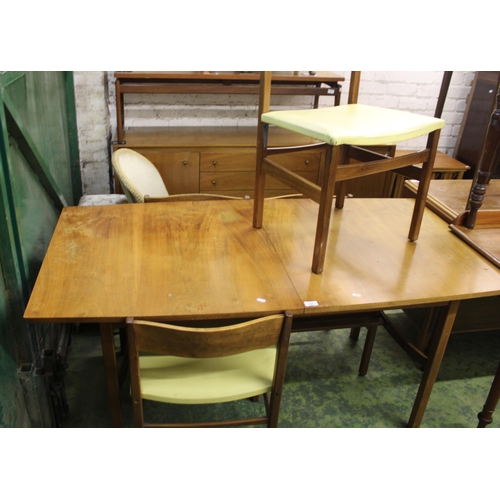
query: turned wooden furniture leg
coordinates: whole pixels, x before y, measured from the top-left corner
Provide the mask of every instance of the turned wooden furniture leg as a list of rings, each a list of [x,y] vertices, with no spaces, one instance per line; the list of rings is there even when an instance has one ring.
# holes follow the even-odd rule
[[[452,301],[447,306],[443,306],[439,309],[436,331],[433,336],[429,354],[425,367],[424,372],[409,420],[408,427],[419,427],[421,423],[433,386],[438,374],[459,306],[460,301]]]
[[[108,390],[108,395],[111,411],[112,423],[114,427],[123,427],[123,420],[121,411],[119,378],[118,375],[116,355],[114,343],[114,329],[112,323],[101,323],[100,326],[101,341],[102,345],[106,379]]]
[[[312,271],[316,274],[320,274],[323,270],[331,216],[335,186],[335,179],[336,171],[341,155],[341,148],[326,145],[323,175],[319,206],[317,225],[313,256]]]
[[[482,411],[478,415],[478,428],[483,428],[492,423],[492,416],[495,410],[497,405],[500,398],[500,363],[499,365],[491,387]]]
[[[478,172],[477,179],[472,188],[469,200],[469,210],[464,226],[470,229],[474,228],[476,221],[477,212],[482,206],[487,187],[500,141],[500,75],[499,78],[499,84],[497,88],[496,107],[491,116],[487,130],[478,166]]]

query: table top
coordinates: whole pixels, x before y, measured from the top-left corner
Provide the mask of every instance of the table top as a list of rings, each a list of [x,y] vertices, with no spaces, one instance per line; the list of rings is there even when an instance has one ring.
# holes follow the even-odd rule
[[[258,316],[287,309],[298,315],[367,311],[437,303],[500,293],[500,271],[449,231],[446,223],[428,209],[425,214],[419,239],[413,243],[406,240],[414,201],[409,199],[348,199],[342,211],[334,209],[324,271],[320,276],[310,272],[318,205],[309,199],[279,199],[265,201],[263,229],[252,228],[253,204],[252,200],[181,202],[64,208],[25,312],[25,320],[43,322],[118,322],[129,316],[175,320]]]
[[[342,210],[333,209],[324,270],[319,276],[310,272],[317,207],[311,200],[297,200],[293,203],[282,204],[267,202],[263,225],[302,300],[319,302],[314,312],[359,311],[388,309],[499,294],[500,271],[449,231],[447,223],[426,208],[419,237],[416,242],[408,242],[407,235],[414,203],[413,199],[347,199]]]
[[[130,316],[149,318],[203,319],[207,317],[237,317],[243,315],[257,316],[302,308],[302,304],[264,231],[256,231],[251,224],[251,206],[248,201],[235,204],[224,201],[199,201],[86,207],[71,207],[64,209],[58,222],[25,313],[25,319],[100,321],[121,321]]]

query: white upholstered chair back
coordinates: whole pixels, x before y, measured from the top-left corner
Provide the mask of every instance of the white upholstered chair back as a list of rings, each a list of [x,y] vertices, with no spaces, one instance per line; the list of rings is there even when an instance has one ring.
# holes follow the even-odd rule
[[[143,203],[146,195],[153,197],[161,197],[168,196],[168,191],[158,170],[147,158],[135,151],[125,148],[121,148],[114,152],[112,156],[112,163],[123,190],[129,202],[134,203]]]

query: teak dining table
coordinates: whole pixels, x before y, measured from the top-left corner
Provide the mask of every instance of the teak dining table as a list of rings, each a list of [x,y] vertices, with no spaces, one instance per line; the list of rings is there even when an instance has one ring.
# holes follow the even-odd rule
[[[408,242],[407,229],[414,203],[412,199],[347,199],[343,210],[334,209],[323,274],[314,274],[310,270],[318,206],[309,199],[268,199],[262,229],[252,228],[253,200],[201,201],[64,208],[60,217],[23,317],[30,322],[99,322],[113,426],[123,425],[119,396],[119,385],[113,331],[130,316],[162,321],[191,321],[248,318],[289,310],[296,320],[328,316],[333,319],[345,313],[361,313],[422,306],[436,306],[440,311],[429,353],[408,425],[412,427],[420,426],[445,350],[460,300],[500,295],[500,270],[450,232],[445,222],[429,210],[425,212],[418,242]]]

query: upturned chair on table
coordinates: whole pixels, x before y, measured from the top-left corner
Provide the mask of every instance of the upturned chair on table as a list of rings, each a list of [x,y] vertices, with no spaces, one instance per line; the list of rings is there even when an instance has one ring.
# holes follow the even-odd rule
[[[313,273],[321,273],[323,269],[334,196],[336,192],[336,208],[343,209],[345,194],[343,181],[380,172],[392,171],[420,181],[408,237],[411,242],[418,238],[440,133],[445,123],[439,118],[420,115],[408,112],[354,103],[326,108],[276,111],[270,111],[271,72],[262,72],[260,82],[255,193],[253,225],[256,229],[263,226],[265,175],[270,175],[318,203],[319,208],[312,265]],[[271,160],[270,155],[316,148],[324,148],[324,160],[320,173],[319,185],[313,183]],[[269,125],[285,128],[321,142],[290,148],[268,148]],[[421,151],[394,158],[366,149],[366,147],[395,143],[418,137],[428,134],[427,147]],[[350,81],[356,84],[350,91],[350,102],[356,102],[359,73],[354,71]],[[421,168],[413,164],[424,163]]]
[[[206,427],[265,424],[269,427],[277,427],[287,358],[292,316],[288,313],[283,313],[228,326],[213,328],[192,328],[139,320],[127,319],[127,327],[130,361],[130,368],[134,421],[135,427]],[[206,404],[227,402],[256,397],[265,395],[266,416],[223,421],[178,424],[174,423],[158,424],[144,423],[143,399],[175,404]]]

